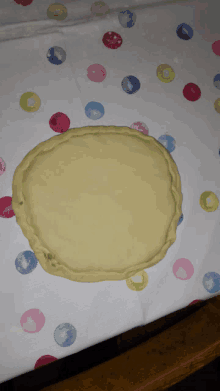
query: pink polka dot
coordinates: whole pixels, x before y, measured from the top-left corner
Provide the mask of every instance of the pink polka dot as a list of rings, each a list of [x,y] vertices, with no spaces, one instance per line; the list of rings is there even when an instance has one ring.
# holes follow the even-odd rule
[[[45,323],[45,318],[42,312],[38,309],[30,309],[23,314],[20,320],[20,323],[24,331],[31,333],[35,333],[40,331],[43,327]]]
[[[52,130],[59,133],[63,133],[67,131],[69,129],[70,123],[70,119],[64,114],[60,112],[57,113],[56,113],[50,118],[49,123],[49,124]]]
[[[220,40],[215,41],[212,45],[212,49],[215,54],[219,56],[220,56]]]
[[[34,368],[35,369],[42,366],[46,365],[52,362],[57,361],[57,358],[53,356],[47,355],[43,356],[41,356],[36,362]]]
[[[0,160],[0,176],[4,173],[6,169],[6,165],[3,159],[1,157]]]
[[[12,208],[12,197],[6,196],[1,198],[0,199],[0,217],[6,218],[10,218],[14,216],[15,216],[15,214]]]
[[[102,82],[106,77],[106,71],[104,67],[102,65],[98,64],[92,64],[94,65],[90,65],[87,69],[87,75],[90,80],[94,82]]]
[[[183,92],[183,94],[186,99],[190,101],[197,101],[201,96],[201,91],[199,87],[195,84],[193,83],[189,83],[184,87]]]
[[[146,124],[142,122],[134,122],[130,127],[133,129],[135,129],[147,135],[148,135],[149,131],[149,129],[148,129]]]
[[[183,280],[187,280],[191,278],[194,273],[194,268],[192,264],[188,259],[182,258],[177,260],[176,261],[173,266],[173,272],[175,276],[179,279]]]
[[[118,33],[110,31],[110,32],[105,33],[102,40],[104,45],[108,48],[112,49],[116,49],[120,47],[122,44],[122,38]]]

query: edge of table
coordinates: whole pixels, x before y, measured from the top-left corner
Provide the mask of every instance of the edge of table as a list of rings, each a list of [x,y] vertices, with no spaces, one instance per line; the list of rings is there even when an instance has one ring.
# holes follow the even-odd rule
[[[50,391],[54,390],[59,391],[81,390],[100,391],[108,390],[115,391],[143,391],[164,390],[179,382],[201,368],[217,358],[220,354],[220,295],[206,301],[204,306],[183,320],[145,342],[138,345],[110,360],[63,381],[42,389],[45,391]],[[122,338],[118,337],[119,352],[122,345]]]

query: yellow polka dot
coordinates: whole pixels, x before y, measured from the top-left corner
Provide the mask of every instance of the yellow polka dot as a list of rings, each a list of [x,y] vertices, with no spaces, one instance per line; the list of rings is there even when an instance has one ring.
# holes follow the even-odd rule
[[[162,64],[157,67],[157,76],[161,82],[168,83],[174,80],[175,76],[175,73],[172,67],[167,64]]]
[[[148,276],[147,274],[144,270],[137,273],[131,277],[127,279],[126,278],[126,283],[129,289],[133,290],[134,291],[142,291],[148,284]]]
[[[216,210],[217,210],[218,206],[219,206],[219,202],[218,198],[215,193],[214,193],[211,191],[206,191],[202,193],[200,197],[200,205],[204,210],[208,212],[212,212]]]
[[[65,19],[67,16],[67,10],[65,6],[59,3],[54,3],[49,6],[47,10],[47,14],[48,18],[53,19],[60,21]]]
[[[31,92],[27,92],[23,94],[20,99],[20,105],[22,109],[28,112],[34,112],[38,110],[41,104],[40,98],[35,93]]]
[[[95,14],[97,16],[101,16],[109,13],[110,11],[108,6],[105,2],[101,1],[97,1],[92,4],[91,9],[92,14]]]
[[[214,107],[218,114],[219,112],[220,114],[220,98],[216,99],[216,100],[214,104]]]

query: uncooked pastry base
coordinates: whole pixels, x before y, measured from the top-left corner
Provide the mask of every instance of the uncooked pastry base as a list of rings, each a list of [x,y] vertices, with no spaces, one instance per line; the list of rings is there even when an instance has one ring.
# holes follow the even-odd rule
[[[181,215],[182,198],[180,178],[177,167],[169,152],[154,138],[127,127],[103,126],[71,129],[38,145],[26,155],[15,171],[13,181],[12,207],[15,213],[17,221],[41,265],[46,272],[78,282],[96,282],[108,280],[124,280],[147,268],[157,264],[165,255],[169,247],[175,242],[177,224]]]

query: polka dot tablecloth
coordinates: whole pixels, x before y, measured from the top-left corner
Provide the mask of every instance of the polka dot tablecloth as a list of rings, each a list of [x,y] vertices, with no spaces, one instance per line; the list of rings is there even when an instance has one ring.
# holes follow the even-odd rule
[[[1,71],[0,166],[0,225],[1,259],[0,267],[1,303],[0,337],[1,341],[0,362],[0,382],[2,382],[103,341],[135,327],[149,323],[163,316],[201,300],[220,294],[220,205],[220,34],[211,35],[201,31],[194,8],[181,4],[172,4],[149,8],[137,6],[133,8],[112,7],[113,2],[85,2],[90,19],[90,23],[72,23],[73,2],[67,0],[54,4],[46,1],[39,6],[40,13],[44,12],[45,18],[54,29],[53,33],[42,30],[40,35],[25,35],[27,28],[24,22],[23,38],[15,37],[9,27],[9,39],[5,39],[6,30],[2,27],[0,66]],[[44,271],[17,223],[11,203],[14,171],[26,154],[39,143],[75,127],[95,125],[127,126],[155,138],[167,148],[177,165],[181,177],[183,198],[182,213],[177,228],[177,238],[162,261],[126,280],[94,283],[79,283],[51,275]],[[36,9],[36,1],[15,0],[12,9],[24,18]]]

